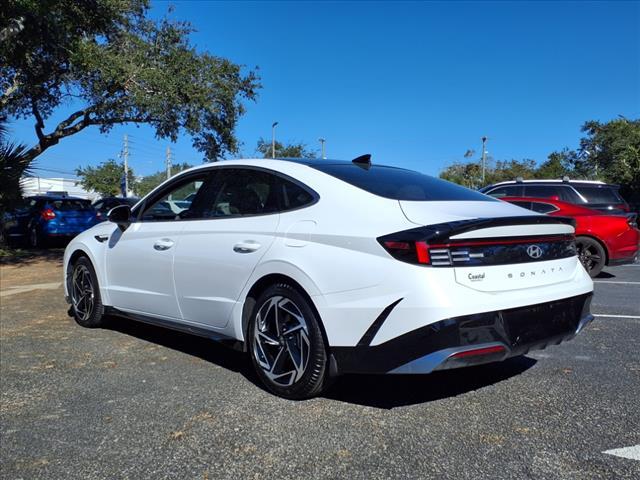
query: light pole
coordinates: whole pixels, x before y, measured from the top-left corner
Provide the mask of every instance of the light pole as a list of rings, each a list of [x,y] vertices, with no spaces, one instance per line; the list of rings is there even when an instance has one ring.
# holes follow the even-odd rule
[[[483,187],[485,183],[485,179],[486,151],[486,146],[487,138],[488,137],[484,136],[481,138],[482,142],[482,158],[481,162],[482,164],[482,181]]]
[[[275,129],[278,124],[278,122],[277,121],[272,124],[272,158],[275,158]]]
[[[326,159],[325,152],[325,141],[327,141],[323,138],[320,138],[318,139],[321,144],[321,157],[322,159]]]

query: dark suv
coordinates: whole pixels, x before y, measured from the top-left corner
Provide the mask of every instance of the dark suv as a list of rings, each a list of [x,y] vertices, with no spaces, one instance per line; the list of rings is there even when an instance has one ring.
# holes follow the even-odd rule
[[[574,181],[566,180],[519,180],[502,182],[484,187],[481,192],[497,198],[506,197],[525,197],[548,198],[562,201],[613,214],[627,214],[631,208],[618,192],[619,186],[596,181]]]

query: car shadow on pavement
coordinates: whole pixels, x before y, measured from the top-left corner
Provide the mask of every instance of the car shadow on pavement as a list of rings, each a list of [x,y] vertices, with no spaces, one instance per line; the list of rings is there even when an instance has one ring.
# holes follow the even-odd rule
[[[385,409],[428,402],[455,396],[492,385],[518,375],[532,367],[538,361],[528,357],[521,356],[502,362],[479,366],[433,373],[426,375],[347,375],[338,377],[323,397],[332,400]],[[260,389],[265,390],[254,371],[248,356],[243,353],[208,339],[147,324],[110,316],[107,328],[128,335],[197,357],[231,371],[239,373]]]
[[[387,409],[429,402],[452,397],[489,386],[521,374],[533,366],[538,361],[530,357],[520,356],[505,361],[473,367],[441,371],[423,375],[351,375],[339,377],[324,397],[358,405]]]
[[[62,262],[64,254],[64,248],[40,249],[10,249],[3,246],[0,250],[0,265],[28,265],[40,261],[57,261]]]
[[[595,278],[600,279],[608,279],[617,277],[614,274],[604,271],[600,272]]]
[[[233,349],[210,339],[136,321],[128,320],[120,317],[110,316],[106,328],[149,342],[196,357],[224,368],[241,374],[250,381],[262,388],[257,377],[253,371],[248,356],[242,352]]]

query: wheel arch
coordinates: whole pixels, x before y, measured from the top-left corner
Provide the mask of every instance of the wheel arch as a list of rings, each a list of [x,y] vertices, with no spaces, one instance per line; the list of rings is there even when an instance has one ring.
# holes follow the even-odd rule
[[[101,273],[103,270],[102,266],[98,261],[91,249],[82,243],[77,243],[68,253],[65,253],[64,268],[64,279],[65,295],[69,296],[69,281],[72,265],[82,256],[86,257],[91,263],[96,274],[99,289],[104,303],[107,304],[108,297],[103,287],[105,285],[104,278],[102,278]]]
[[[329,347],[326,331],[316,303],[305,287],[293,277],[286,274],[273,272],[263,275],[252,284],[244,298],[241,313],[241,330],[243,342],[243,349],[247,350],[246,340],[249,321],[257,300],[261,293],[265,291],[269,286],[279,283],[287,283],[293,286],[308,302],[318,319],[324,342],[326,347]]]
[[[576,240],[581,237],[587,238],[595,241],[603,248],[605,255],[605,265],[608,265],[610,256],[609,254],[609,250],[607,245],[606,242],[592,234],[591,232],[586,232],[588,233],[577,234],[576,236]]]

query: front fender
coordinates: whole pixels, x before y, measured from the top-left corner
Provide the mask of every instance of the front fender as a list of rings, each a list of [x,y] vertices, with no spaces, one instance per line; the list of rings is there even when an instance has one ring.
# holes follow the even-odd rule
[[[83,255],[89,258],[95,270],[98,281],[102,303],[105,305],[111,305],[107,286],[106,275],[105,262],[107,242],[100,242],[95,237],[101,235],[106,235],[110,236],[116,226],[106,223],[101,223],[80,234],[73,239],[66,247],[63,259],[63,282],[65,297],[69,297],[67,278],[72,259],[79,255]]]

